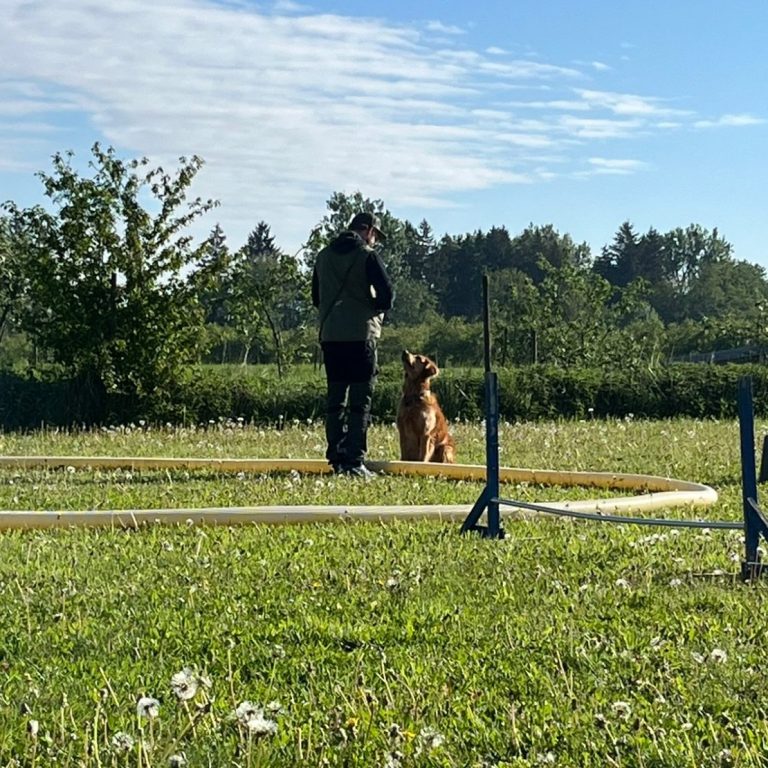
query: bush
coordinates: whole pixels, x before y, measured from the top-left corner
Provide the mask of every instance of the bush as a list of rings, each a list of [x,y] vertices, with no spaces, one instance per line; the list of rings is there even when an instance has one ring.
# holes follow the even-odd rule
[[[0,423],[5,430],[35,428],[43,424],[61,426],[125,423],[145,419],[151,422],[197,423],[228,418],[273,426],[293,420],[322,419],[324,414],[325,381],[322,369],[305,365],[292,367],[281,381],[272,366],[199,366],[188,370],[171,391],[142,405],[135,398],[107,393],[100,414],[88,414],[77,381],[56,378],[53,373],[42,379],[30,375],[0,374]],[[712,365],[680,364],[643,372],[605,371],[594,369],[565,369],[540,366],[513,367],[498,370],[500,418],[509,421],[561,418],[624,417],[631,414],[639,418],[657,419],[685,416],[701,418],[734,418],[737,413],[737,385],[742,376],[752,377],[756,415],[768,416],[768,367],[760,365]],[[476,420],[484,417],[485,378],[482,369],[444,370],[433,385],[448,419]],[[399,364],[390,363],[382,369],[373,402],[374,421],[394,422],[401,389],[402,374]]]

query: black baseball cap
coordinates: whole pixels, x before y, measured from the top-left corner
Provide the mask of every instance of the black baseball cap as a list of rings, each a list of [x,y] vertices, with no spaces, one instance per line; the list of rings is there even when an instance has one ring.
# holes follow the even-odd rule
[[[349,225],[349,229],[352,230],[365,226],[373,228],[376,232],[379,241],[383,242],[387,239],[381,228],[381,221],[378,215],[368,212],[358,212],[352,219]]]

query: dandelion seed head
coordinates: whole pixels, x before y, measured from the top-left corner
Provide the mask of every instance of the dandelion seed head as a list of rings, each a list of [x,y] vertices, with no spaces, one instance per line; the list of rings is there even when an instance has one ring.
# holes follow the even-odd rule
[[[131,751],[134,746],[134,739],[130,734],[120,731],[114,734],[112,738],[111,743],[113,750],[118,753],[126,753]]]
[[[435,729],[430,727],[423,727],[419,734],[419,740],[425,750],[430,751],[438,748],[444,744],[445,738],[442,734]]]
[[[198,679],[196,673],[190,668],[186,667],[180,671],[174,674],[171,679],[171,687],[179,700],[185,701],[193,699],[197,693],[198,685]]]
[[[628,718],[631,714],[631,706],[629,702],[623,701],[617,701],[612,704],[612,710],[615,715],[624,719]]]
[[[384,764],[384,768],[401,768],[404,756],[400,751],[394,750],[387,755],[387,758]]]
[[[159,714],[160,703],[156,698],[150,697],[140,697],[137,703],[137,715],[140,717],[145,717],[151,719],[156,718]]]
[[[261,711],[258,716],[249,719],[245,724],[250,734],[256,737],[270,736],[275,734],[277,729],[277,722],[265,717]]]
[[[235,714],[237,718],[241,723],[245,724],[248,719],[262,713],[263,711],[250,701],[246,700],[239,704],[235,710]]]

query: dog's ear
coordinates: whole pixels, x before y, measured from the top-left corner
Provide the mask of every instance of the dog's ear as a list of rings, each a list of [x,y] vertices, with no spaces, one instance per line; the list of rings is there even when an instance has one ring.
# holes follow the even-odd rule
[[[430,360],[427,360],[425,366],[425,375],[430,378],[437,376],[439,374],[439,370],[435,363]]]

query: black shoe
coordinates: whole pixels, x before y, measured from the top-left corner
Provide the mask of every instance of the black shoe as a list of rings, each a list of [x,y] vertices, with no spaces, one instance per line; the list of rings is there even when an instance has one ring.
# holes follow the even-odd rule
[[[369,470],[363,463],[358,465],[346,465],[341,470],[341,474],[361,478],[367,480],[371,480],[375,478],[377,474]]]

